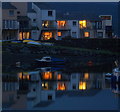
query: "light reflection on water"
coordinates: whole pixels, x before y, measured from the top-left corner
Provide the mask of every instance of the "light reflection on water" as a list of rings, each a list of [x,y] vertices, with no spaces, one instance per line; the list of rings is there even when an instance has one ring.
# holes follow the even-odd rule
[[[120,107],[118,103],[120,98],[118,94],[113,93],[114,89],[111,89],[111,82],[110,78],[106,80],[105,73],[81,72],[72,73],[68,73],[61,71],[57,71],[50,68],[44,68],[34,71],[24,72],[20,72],[13,74],[8,74],[4,73],[3,76],[3,108],[6,109],[28,109],[49,110],[99,110],[118,110]]]

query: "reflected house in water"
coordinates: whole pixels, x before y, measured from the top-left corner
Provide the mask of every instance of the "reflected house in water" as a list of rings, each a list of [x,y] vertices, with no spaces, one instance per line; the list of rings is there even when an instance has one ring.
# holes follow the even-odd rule
[[[31,108],[35,106],[40,106],[38,107],[45,106],[46,106],[52,103],[58,98],[63,96],[66,95],[70,97],[81,96],[89,96],[97,94],[101,89],[105,87],[105,80],[103,75],[102,74],[98,74],[97,76],[93,73],[64,73],[60,71],[33,71],[31,72],[21,72],[13,76],[17,79],[15,81],[11,80],[10,82],[10,78],[7,79],[9,80],[4,80],[3,85],[3,108],[7,103],[8,108]],[[6,77],[10,77],[11,76],[6,75]]]

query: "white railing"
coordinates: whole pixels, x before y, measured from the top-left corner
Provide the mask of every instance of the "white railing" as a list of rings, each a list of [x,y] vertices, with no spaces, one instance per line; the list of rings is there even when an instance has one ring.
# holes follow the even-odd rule
[[[19,22],[15,20],[3,20],[3,29],[19,29]]]

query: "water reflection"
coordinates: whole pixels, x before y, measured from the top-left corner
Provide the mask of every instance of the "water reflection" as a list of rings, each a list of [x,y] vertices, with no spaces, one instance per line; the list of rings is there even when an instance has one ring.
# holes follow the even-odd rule
[[[20,72],[12,74],[11,75],[6,73],[3,74],[3,108],[6,109],[32,109],[49,109],[53,110],[54,108],[59,110],[60,109],[66,109],[71,106],[73,110],[76,109],[80,110],[85,109],[85,105],[87,106],[88,104],[88,109],[109,109],[118,109],[117,102],[118,104],[118,100],[114,97],[114,93],[111,92],[114,91],[114,92],[118,89],[120,92],[120,84],[118,83],[114,83],[110,80],[106,80],[105,75],[105,73],[90,73],[86,72],[68,73],[61,71],[53,70],[50,68],[41,68],[41,69],[34,71],[24,72]],[[100,101],[98,105],[96,103],[95,98],[98,100],[100,99],[104,100],[103,97],[105,97],[107,102],[108,103],[106,107],[99,106],[105,101]],[[79,106],[79,104],[83,105],[84,106]],[[107,92],[108,96],[105,96]],[[95,103],[97,106],[93,106]],[[83,101],[87,104],[82,103]],[[89,105],[88,102],[89,102],[91,103]],[[64,99],[64,104],[63,102]],[[61,103],[62,100],[62,105]]]

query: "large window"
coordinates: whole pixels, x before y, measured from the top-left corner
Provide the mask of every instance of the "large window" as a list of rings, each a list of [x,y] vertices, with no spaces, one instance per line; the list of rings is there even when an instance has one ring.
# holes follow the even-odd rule
[[[43,32],[42,37],[43,40],[48,40],[52,38],[52,32]]]
[[[90,37],[90,32],[84,32],[84,37]]]
[[[19,40],[28,39],[30,39],[30,32],[20,32],[19,35]]]
[[[66,21],[57,21],[58,28],[59,27],[65,27],[66,23]]]
[[[87,21],[86,20],[82,20],[80,21],[79,22],[80,28],[82,29],[87,27]]]
[[[103,38],[103,32],[98,32],[97,34],[99,38]]]
[[[48,16],[53,16],[53,12],[52,11],[48,11]]]
[[[112,16],[101,16],[100,15],[101,19],[106,20],[111,20],[112,18]]]

